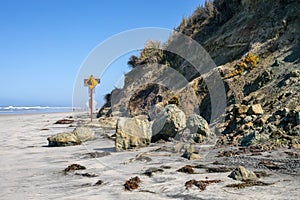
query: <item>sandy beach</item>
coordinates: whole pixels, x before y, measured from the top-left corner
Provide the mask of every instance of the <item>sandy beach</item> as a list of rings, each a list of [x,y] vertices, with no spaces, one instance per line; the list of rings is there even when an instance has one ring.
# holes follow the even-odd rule
[[[57,120],[70,117],[73,113],[53,113],[51,114],[20,115],[0,116],[1,133],[0,150],[0,160],[1,164],[0,173],[1,178],[0,193],[1,199],[125,199],[298,199],[300,190],[299,181],[299,159],[288,158],[287,154],[280,150],[265,152],[258,156],[250,156],[246,155],[222,158],[216,156],[220,150],[208,145],[199,145],[202,160],[191,161],[181,157],[182,152],[173,152],[174,142],[152,144],[148,147],[124,152],[115,152],[114,141],[108,138],[115,131],[101,128],[101,124],[96,121],[89,126],[95,130],[95,140],[75,146],[61,147],[47,147],[47,137],[59,132],[72,131],[77,124],[54,124]],[[269,176],[260,178],[260,181],[273,184],[266,186],[256,186],[239,189],[229,187],[225,185],[241,183],[228,177],[230,172],[207,172],[210,166],[218,167],[217,161],[231,167],[244,163],[245,167],[258,171],[265,171]],[[274,170],[256,165],[261,157],[280,161],[282,165],[288,166],[282,170]],[[221,180],[221,182],[209,184],[203,192],[195,187],[186,189],[185,183],[191,179],[200,180]],[[126,191],[123,186],[125,181],[137,175],[141,180],[140,187],[132,191]],[[79,170],[74,173],[63,173],[64,169],[68,166],[75,163],[85,166],[87,170]],[[195,166],[193,174],[181,173],[176,170],[186,165]],[[143,174],[150,166],[161,170],[150,176]],[[103,181],[101,185],[96,184],[99,180]],[[93,175],[89,177],[82,174]],[[76,122],[80,119],[75,117]]]

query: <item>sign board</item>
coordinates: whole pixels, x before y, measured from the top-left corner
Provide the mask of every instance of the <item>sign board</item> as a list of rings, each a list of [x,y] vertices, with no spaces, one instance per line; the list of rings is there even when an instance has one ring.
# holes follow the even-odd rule
[[[100,79],[95,79],[92,74],[88,79],[84,79],[84,85],[89,87],[89,91],[90,95],[89,103],[88,104],[90,108],[90,113],[91,121],[92,123],[93,115],[93,111],[97,103],[93,100],[93,93],[95,92],[94,88],[100,83]]]
[[[100,79],[95,79],[92,74],[88,79],[84,79],[84,83],[86,87],[87,86],[92,90],[100,83]]]

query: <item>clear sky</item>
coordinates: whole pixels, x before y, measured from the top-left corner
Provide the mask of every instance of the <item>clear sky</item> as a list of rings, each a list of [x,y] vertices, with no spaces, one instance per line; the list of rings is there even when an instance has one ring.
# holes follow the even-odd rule
[[[172,29],[179,25],[183,17],[189,17],[197,7],[203,4],[203,0],[23,0],[0,0],[0,106],[12,105],[17,106],[72,106],[73,85],[81,65],[92,50],[100,43],[114,35],[127,30],[145,27],[158,27]],[[116,67],[114,72],[109,72],[105,74],[107,81],[100,84],[101,90],[96,89],[96,100],[101,104],[103,96],[116,84],[110,76],[125,73],[129,69],[124,60],[114,62]]]

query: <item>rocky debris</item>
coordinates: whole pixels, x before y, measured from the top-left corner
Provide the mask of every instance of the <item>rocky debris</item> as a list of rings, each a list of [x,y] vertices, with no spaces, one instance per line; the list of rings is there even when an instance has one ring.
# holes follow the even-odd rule
[[[257,177],[254,172],[248,170],[244,167],[242,166],[240,166],[238,167],[232,171],[230,175],[227,177],[229,177],[235,180],[256,180],[257,178]]]
[[[248,146],[257,144],[262,143],[268,140],[269,140],[269,136],[268,134],[260,133],[258,131],[255,131],[251,132],[242,137],[241,141],[240,139],[240,144],[243,146]]]
[[[116,132],[116,141],[115,139],[116,150],[118,151],[141,147],[144,147],[150,144],[152,135],[151,124],[148,120],[135,118],[128,118],[122,117],[117,121]]]
[[[152,133],[153,133],[151,142],[156,142],[162,139],[163,140],[167,141],[169,138],[173,138],[179,133],[186,127],[186,118],[184,112],[179,109],[175,104],[171,104],[166,106],[164,110],[161,112],[153,123],[152,128]]]
[[[225,186],[228,187],[240,189],[247,187],[258,186],[268,186],[273,184],[275,183],[266,183],[261,181],[255,180],[245,180],[241,183],[233,184],[229,184]]]
[[[273,156],[267,155],[263,157],[256,157],[243,155],[239,156],[226,157],[214,164],[219,164],[229,166],[238,166],[240,165],[255,169],[269,169],[262,163],[273,163],[279,167],[274,166],[274,171],[277,167],[276,172],[277,173],[291,174],[293,175],[300,174],[300,160],[298,159],[280,157],[279,159],[276,151],[272,151],[275,153],[274,157],[277,157],[275,158],[267,158],[269,157],[273,157]],[[285,153],[283,152],[282,151],[281,155]]]
[[[265,114],[261,107],[261,104],[255,104],[248,106],[241,104],[237,104],[233,106],[228,108],[227,113],[225,117],[225,122],[219,126],[219,131],[223,133],[219,139],[218,142],[219,145],[228,144],[247,146],[264,145],[270,149],[283,146],[293,147],[297,147],[297,144],[300,144],[299,134],[300,127],[297,123],[297,109],[290,109],[285,107],[277,110],[272,114]]]
[[[70,124],[74,122],[74,120],[68,119],[61,119],[63,120],[59,120],[54,123],[55,124]]]
[[[250,115],[254,115],[252,114],[257,115],[262,115],[263,114],[263,110],[261,104],[254,104],[256,105],[252,105],[249,107],[248,114]]]
[[[78,145],[82,143],[83,142],[94,139],[94,130],[93,132],[90,128],[84,127],[76,127],[72,132],[68,133],[65,132],[56,134],[47,138],[48,142],[49,142],[48,146],[50,147],[67,146]]]
[[[148,176],[151,177],[154,175],[152,174],[158,172],[162,172],[165,170],[158,168],[154,167],[150,167],[150,168],[146,170],[143,174]]]
[[[208,185],[212,183],[218,183],[223,181],[219,180],[201,180],[197,181],[194,179],[187,181],[185,184],[186,189],[188,189],[192,187],[193,186],[194,186],[198,187],[201,191],[205,190]]]
[[[139,187],[139,183],[141,182],[140,178],[137,176],[135,177],[128,180],[127,179],[124,185],[125,189],[126,190],[131,191],[138,188]]]
[[[177,170],[177,172],[187,173],[190,174],[194,174],[195,173],[193,167],[194,166],[188,165],[185,166]]]
[[[220,150],[218,153],[218,157],[229,157],[241,155],[245,154],[256,155],[260,155],[260,153],[264,151],[261,147],[260,149],[259,146],[249,146],[247,147],[239,147],[238,149],[228,150]]]
[[[79,170],[85,170],[86,168],[87,167],[77,164],[71,164],[73,165],[69,165],[66,169],[65,167],[64,172],[67,172]]]

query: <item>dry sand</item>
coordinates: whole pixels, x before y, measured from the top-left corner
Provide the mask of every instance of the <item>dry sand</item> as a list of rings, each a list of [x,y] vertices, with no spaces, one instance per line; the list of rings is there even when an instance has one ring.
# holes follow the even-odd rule
[[[20,115],[0,116],[1,134],[0,147],[0,199],[40,199],[164,199],[287,199],[299,199],[300,194],[299,159],[291,159],[296,165],[293,172],[273,170],[265,168],[257,169],[255,155],[252,160],[239,158],[232,159],[217,158],[216,155],[219,150],[208,146],[200,146],[202,159],[198,161],[190,161],[181,157],[181,153],[172,152],[173,143],[153,144],[146,148],[125,152],[115,152],[113,140],[109,139],[104,135],[112,135],[114,131],[100,128],[94,123],[94,129],[96,133],[96,139],[77,146],[47,148],[47,137],[56,133],[66,131],[71,131],[75,128],[68,125],[53,124],[58,120],[72,115],[72,113],[54,113],[50,114]],[[256,186],[239,189],[225,187],[226,185],[239,182],[227,177],[230,172],[218,173],[207,173],[204,168],[195,168],[196,174],[187,174],[175,171],[185,165],[203,165],[210,166],[216,160],[235,166],[244,162],[250,169],[266,171],[271,176],[260,178],[261,181],[275,184],[267,186]],[[205,191],[201,191],[195,187],[185,189],[185,182],[192,179],[199,180],[221,180],[222,182],[208,185]],[[86,170],[77,171],[77,173],[86,173],[98,175],[97,177],[85,177],[72,173],[64,174],[63,169],[74,163],[86,166]],[[125,191],[123,185],[125,181],[134,176],[139,176],[141,180],[140,187],[132,191]],[[282,151],[266,152],[257,159],[261,157],[278,159],[278,157],[285,159],[289,158]],[[154,173],[152,178],[142,174],[150,167],[159,168],[165,166],[171,167],[161,172]],[[102,153],[99,158],[91,158],[88,154],[95,152]],[[99,179],[104,183],[100,185],[94,185]]]

